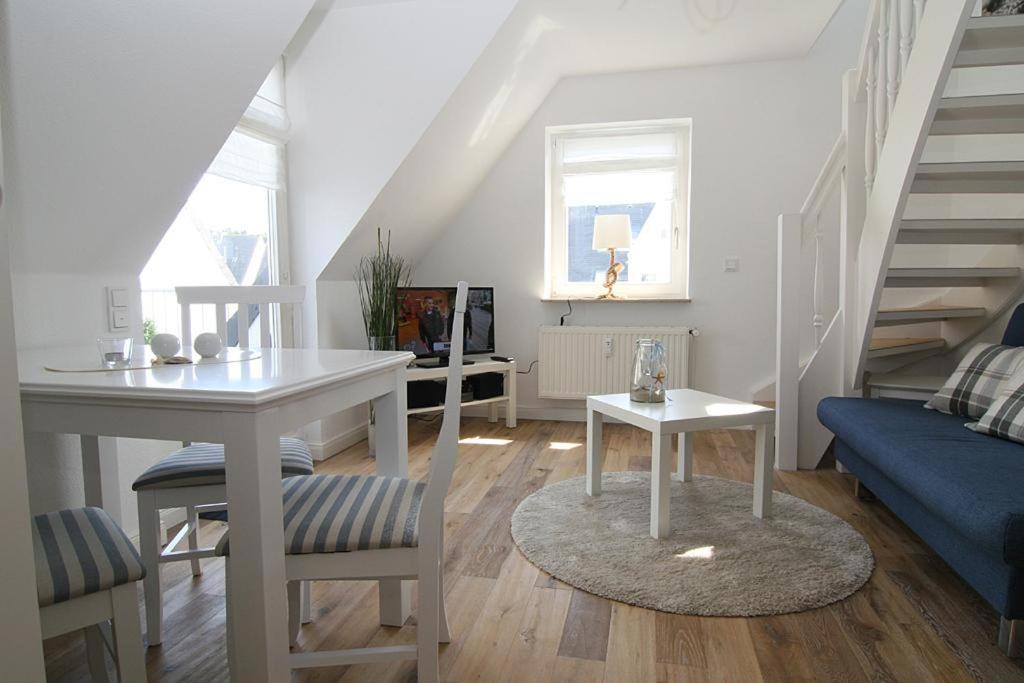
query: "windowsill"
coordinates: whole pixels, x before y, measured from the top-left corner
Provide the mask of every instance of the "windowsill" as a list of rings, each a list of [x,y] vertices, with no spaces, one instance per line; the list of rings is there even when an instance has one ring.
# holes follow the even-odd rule
[[[691,298],[675,297],[671,296],[659,297],[629,298],[622,297],[611,299],[601,299],[596,297],[576,296],[545,296],[541,297],[541,302],[568,302],[619,303],[692,303]]]

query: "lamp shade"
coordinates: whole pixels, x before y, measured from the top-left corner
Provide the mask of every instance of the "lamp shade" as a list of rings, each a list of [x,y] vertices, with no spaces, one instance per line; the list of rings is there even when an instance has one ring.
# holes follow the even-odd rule
[[[593,240],[593,250],[600,250],[614,249],[625,250],[631,246],[631,223],[629,215],[625,214],[596,215]]]

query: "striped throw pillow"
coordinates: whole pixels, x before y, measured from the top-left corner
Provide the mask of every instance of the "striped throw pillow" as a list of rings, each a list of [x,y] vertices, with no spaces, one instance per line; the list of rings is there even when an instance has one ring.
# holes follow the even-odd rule
[[[1002,388],[995,400],[978,422],[965,425],[971,430],[1024,444],[1024,367],[1003,383]]]
[[[1003,382],[1024,366],[1024,348],[983,343],[978,343],[970,350],[944,385],[924,407],[953,415],[978,419],[984,415],[999,394]]]

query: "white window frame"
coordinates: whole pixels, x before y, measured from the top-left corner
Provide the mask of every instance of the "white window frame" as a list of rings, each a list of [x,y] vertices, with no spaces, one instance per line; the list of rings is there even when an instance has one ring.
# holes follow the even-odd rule
[[[673,241],[671,255],[671,277],[669,283],[636,283],[620,282],[615,285],[615,292],[618,296],[634,300],[689,300],[689,218],[691,119],[667,119],[665,120],[558,126],[547,127],[545,142],[546,194],[544,299],[595,299],[606,290],[598,283],[569,283],[567,268],[567,217],[562,188],[564,172],[560,143],[567,139],[637,134],[670,133],[677,135],[677,185],[673,207]],[[579,172],[644,170],[656,167],[664,168],[664,164],[647,160],[626,160],[573,164],[572,171]]]

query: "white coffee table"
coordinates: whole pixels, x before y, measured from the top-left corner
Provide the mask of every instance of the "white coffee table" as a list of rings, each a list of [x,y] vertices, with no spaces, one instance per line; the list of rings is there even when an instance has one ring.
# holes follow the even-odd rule
[[[655,538],[666,538],[670,530],[670,520],[671,434],[679,434],[678,475],[681,481],[692,481],[692,438],[687,437],[688,432],[749,426],[756,426],[753,515],[759,519],[770,515],[773,473],[775,463],[774,446],[775,411],[765,407],[688,389],[668,390],[666,403],[641,403],[631,401],[628,393],[592,396],[587,398],[587,466],[586,493],[591,496],[599,496],[601,489],[603,416],[608,416],[648,431],[652,434],[652,471],[650,535]]]

